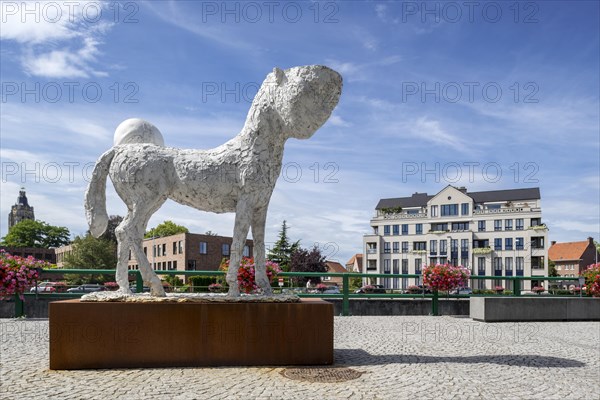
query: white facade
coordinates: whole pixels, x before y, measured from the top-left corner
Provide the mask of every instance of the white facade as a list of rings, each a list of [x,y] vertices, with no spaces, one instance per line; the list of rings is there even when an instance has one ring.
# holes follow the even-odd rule
[[[548,269],[547,262],[548,247],[546,226],[542,223],[541,202],[538,188],[491,191],[469,193],[466,189],[449,186],[433,196],[416,193],[411,197],[381,200],[376,209],[376,214],[370,222],[373,233],[363,237],[363,272],[377,274],[419,274],[423,265],[447,262],[468,267],[473,275],[498,277],[494,279],[472,281],[473,289],[489,289],[499,286],[512,290],[512,281],[501,278],[507,276],[547,276]],[[378,283],[392,289],[406,289],[408,285],[421,284],[420,278],[377,278]],[[521,287],[525,290],[531,289],[531,281],[524,281]]]

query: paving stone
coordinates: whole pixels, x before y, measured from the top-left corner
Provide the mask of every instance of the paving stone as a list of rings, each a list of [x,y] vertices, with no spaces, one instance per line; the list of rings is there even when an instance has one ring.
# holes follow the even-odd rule
[[[48,369],[48,322],[43,320],[20,320],[0,319],[0,399],[7,399],[152,399],[395,399],[404,398],[437,399],[585,399],[600,398],[600,322],[501,323],[487,324],[464,318],[417,316],[392,317],[335,317],[335,367],[351,368],[363,374],[358,378],[339,383],[312,383],[288,379],[280,373],[285,368],[195,368],[53,371]]]

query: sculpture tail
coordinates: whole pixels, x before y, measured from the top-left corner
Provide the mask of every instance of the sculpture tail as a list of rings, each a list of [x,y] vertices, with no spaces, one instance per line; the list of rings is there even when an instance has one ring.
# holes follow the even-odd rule
[[[85,205],[86,217],[91,233],[94,237],[99,237],[106,231],[108,224],[108,216],[106,208],[106,181],[110,165],[115,154],[114,148],[112,148],[101,155],[95,165],[85,196]]]

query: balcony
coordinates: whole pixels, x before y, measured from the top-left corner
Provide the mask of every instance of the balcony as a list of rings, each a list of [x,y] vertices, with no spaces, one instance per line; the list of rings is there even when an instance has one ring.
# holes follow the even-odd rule
[[[540,209],[539,208],[519,207],[512,207],[510,208],[489,209],[477,210],[473,210],[473,215],[494,214],[516,213],[520,213],[538,211],[539,213]]]
[[[377,254],[377,249],[375,248],[371,248],[367,249],[367,254]]]
[[[489,254],[493,251],[491,247],[478,247],[480,248],[475,247],[477,248],[473,248],[473,254],[476,255],[482,255]]]

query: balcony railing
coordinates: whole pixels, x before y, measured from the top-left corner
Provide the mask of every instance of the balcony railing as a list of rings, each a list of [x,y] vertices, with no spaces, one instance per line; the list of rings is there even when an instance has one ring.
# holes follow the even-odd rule
[[[371,249],[367,249],[367,254],[377,254],[377,249],[375,248],[369,248]]]

